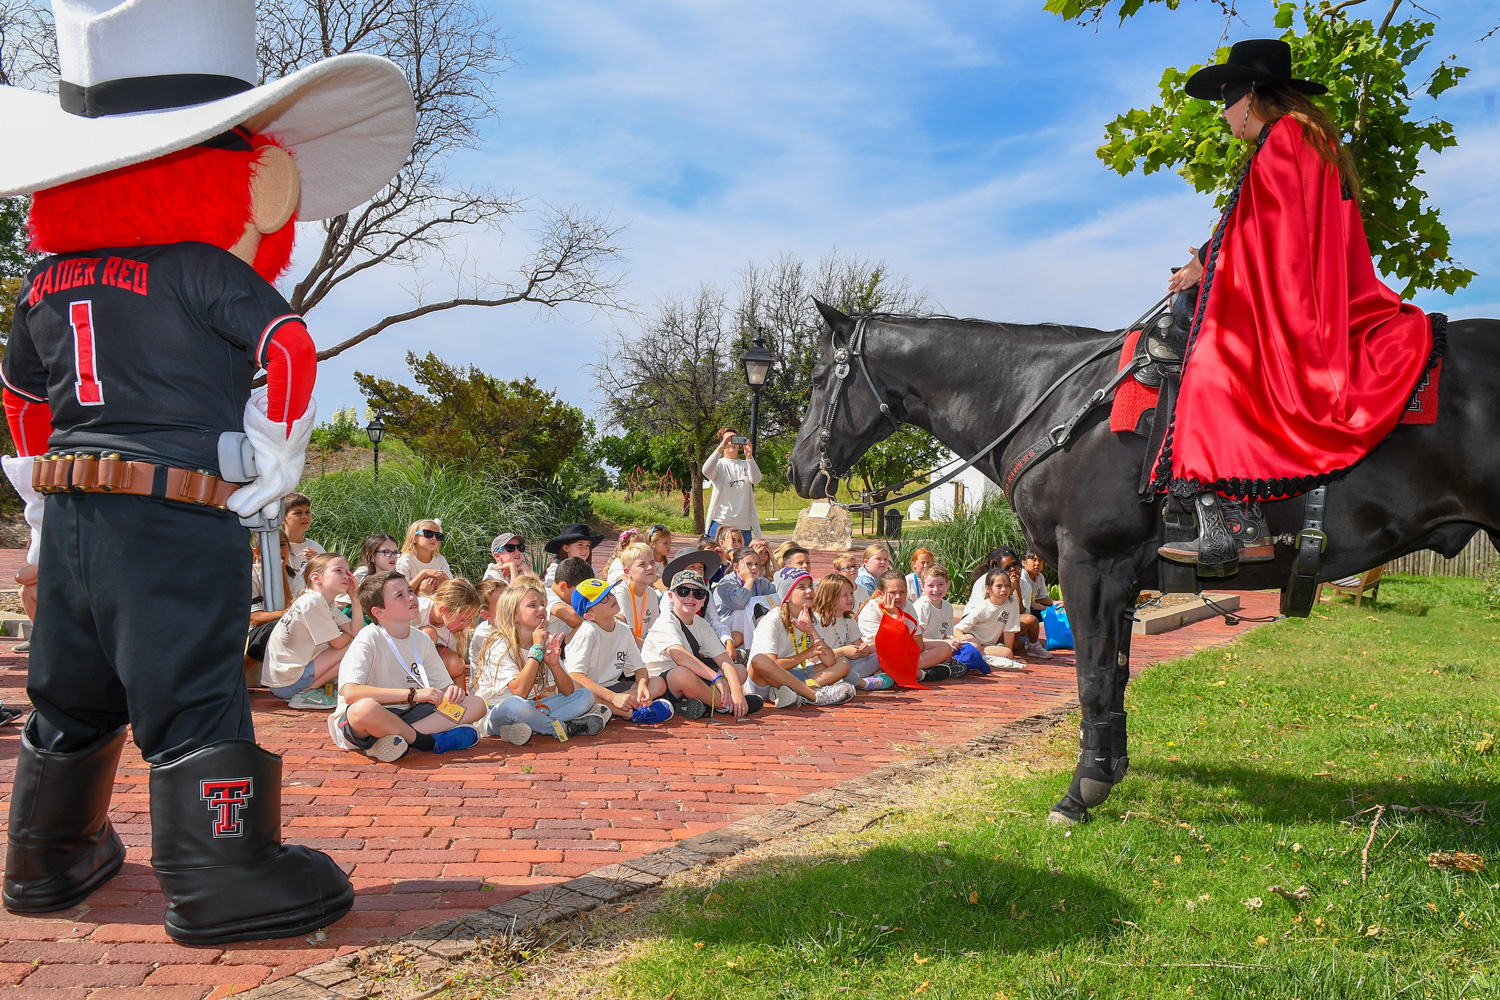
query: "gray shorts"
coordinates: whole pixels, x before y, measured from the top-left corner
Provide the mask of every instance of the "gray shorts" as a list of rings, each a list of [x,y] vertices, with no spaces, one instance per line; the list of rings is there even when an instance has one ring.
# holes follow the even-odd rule
[[[298,679],[290,685],[283,687],[269,687],[270,692],[284,700],[289,700],[298,694],[312,687],[315,674],[315,663],[309,662]]]
[[[427,702],[422,702],[410,706],[400,705],[389,705],[384,707],[408,725],[412,726],[437,712],[437,706]],[[360,736],[355,733],[346,718],[341,718],[338,724],[342,735],[356,748],[364,750],[374,745],[377,736]]]

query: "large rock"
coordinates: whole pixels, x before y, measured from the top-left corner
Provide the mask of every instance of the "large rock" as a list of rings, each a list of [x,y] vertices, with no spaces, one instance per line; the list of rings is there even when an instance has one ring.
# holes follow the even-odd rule
[[[807,549],[845,551],[852,547],[853,539],[852,519],[846,509],[824,502],[817,502],[800,512],[793,536],[793,540]]]

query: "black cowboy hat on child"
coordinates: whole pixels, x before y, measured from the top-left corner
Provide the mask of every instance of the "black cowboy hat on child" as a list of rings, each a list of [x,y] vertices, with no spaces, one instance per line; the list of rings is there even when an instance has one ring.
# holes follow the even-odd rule
[[[719,553],[711,550],[688,550],[679,555],[663,568],[662,578],[670,580],[688,567],[701,564],[705,579],[712,578],[723,564],[723,560]]]
[[[547,553],[557,554],[564,545],[580,541],[589,541],[593,546],[597,546],[605,537],[601,534],[597,535],[592,533],[586,524],[580,522],[567,525],[559,535],[549,540],[544,547]]]
[[[1273,83],[1285,85],[1304,94],[1315,95],[1327,93],[1327,87],[1318,83],[1292,77],[1290,45],[1279,39],[1252,39],[1235,42],[1225,63],[1204,67],[1190,77],[1184,87],[1189,97],[1208,100],[1220,100],[1225,87],[1235,87],[1258,83]]]

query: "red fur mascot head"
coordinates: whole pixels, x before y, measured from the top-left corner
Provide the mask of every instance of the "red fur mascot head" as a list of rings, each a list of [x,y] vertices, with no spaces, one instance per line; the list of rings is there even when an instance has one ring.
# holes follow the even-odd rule
[[[33,249],[52,254],[111,247],[162,245],[195,240],[229,250],[243,238],[252,215],[251,183],[264,147],[280,145],[270,136],[257,135],[250,138],[251,152],[195,146],[151,160],[34,193],[30,217]],[[290,266],[296,223],[295,215],[279,229],[261,237],[252,266],[267,281],[274,284]]]

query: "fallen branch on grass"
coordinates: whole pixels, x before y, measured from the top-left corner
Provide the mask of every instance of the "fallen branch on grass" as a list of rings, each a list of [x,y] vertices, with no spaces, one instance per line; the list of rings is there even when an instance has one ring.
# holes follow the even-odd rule
[[[1375,815],[1370,827],[1369,835],[1361,853],[1361,878],[1362,884],[1367,884],[1369,869],[1369,850],[1374,838],[1376,830],[1387,808],[1384,804],[1374,807]]]
[[[1391,811],[1402,814],[1427,813],[1460,820],[1469,825],[1483,825],[1485,820],[1486,802],[1469,803],[1463,802],[1454,805],[1472,807],[1464,810],[1428,805],[1407,806],[1395,804],[1369,807],[1353,814],[1351,820],[1378,809]]]
[[[1291,902],[1299,903],[1305,902],[1311,898],[1311,891],[1305,884],[1294,890],[1288,890],[1279,885],[1268,886],[1269,891]]]

